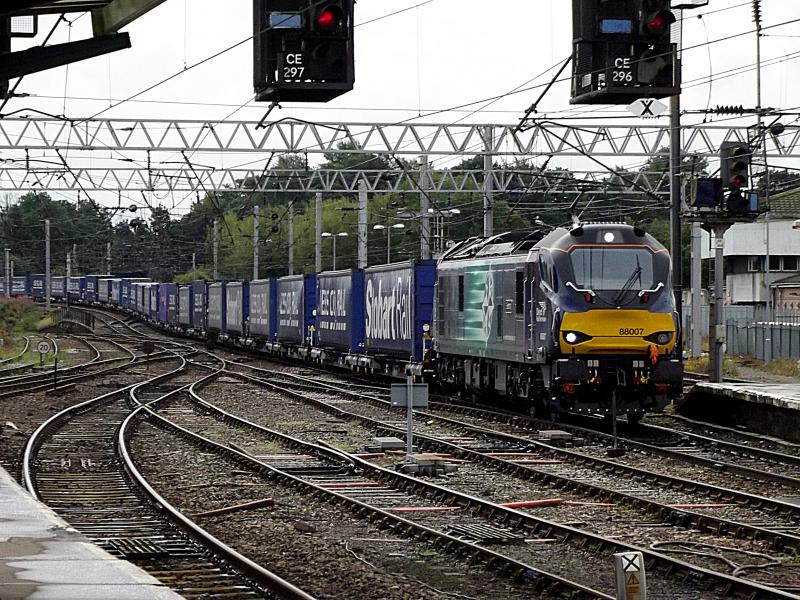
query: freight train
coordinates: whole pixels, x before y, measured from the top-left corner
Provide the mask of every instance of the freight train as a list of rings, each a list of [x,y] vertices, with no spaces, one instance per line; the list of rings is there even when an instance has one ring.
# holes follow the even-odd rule
[[[555,417],[567,413],[609,416],[612,410],[634,422],[647,412],[658,411],[681,393],[683,366],[678,346],[679,332],[671,281],[671,260],[664,246],[642,230],[625,224],[589,223],[571,227],[468,239],[451,247],[438,262],[422,260],[371,267],[249,281],[196,281],[183,285],[103,276],[52,277],[50,296],[58,300],[68,296],[72,302],[119,308],[174,333],[265,353],[392,377],[414,376],[495,403],[522,405],[533,414]],[[43,274],[13,279],[12,293],[42,300],[46,294]]]

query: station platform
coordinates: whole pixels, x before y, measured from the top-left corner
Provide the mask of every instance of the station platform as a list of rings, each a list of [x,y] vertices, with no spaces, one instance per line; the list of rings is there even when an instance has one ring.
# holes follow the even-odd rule
[[[180,596],[132,564],[114,557],[95,545],[69,526],[52,511],[26,493],[4,469],[0,466],[0,600],[30,599],[60,600],[178,600]]]
[[[800,442],[800,429],[798,425],[800,417],[800,383],[769,383],[736,381],[719,383],[701,382],[696,383],[686,397],[685,401],[678,407],[678,411],[685,416],[733,427],[744,427],[750,431],[778,437],[794,442]]]

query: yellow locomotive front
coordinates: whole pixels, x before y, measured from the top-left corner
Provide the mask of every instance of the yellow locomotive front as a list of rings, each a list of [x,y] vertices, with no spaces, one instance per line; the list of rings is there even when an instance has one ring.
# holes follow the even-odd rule
[[[541,245],[540,264],[547,271],[543,277],[550,285],[544,287],[551,312],[550,331],[552,365],[551,396],[559,411],[595,414],[611,412],[611,398],[616,394],[618,412],[634,420],[646,412],[660,410],[681,391],[683,369],[678,347],[679,329],[671,283],[671,261],[666,249],[654,238],[638,228],[622,224],[585,224],[551,237]]]

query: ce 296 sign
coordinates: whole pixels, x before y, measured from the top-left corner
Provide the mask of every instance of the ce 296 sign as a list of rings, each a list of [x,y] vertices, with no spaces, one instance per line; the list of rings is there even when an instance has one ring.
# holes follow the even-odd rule
[[[616,84],[634,84],[634,77],[631,65],[631,57],[619,57],[614,59],[612,74],[612,82]]]

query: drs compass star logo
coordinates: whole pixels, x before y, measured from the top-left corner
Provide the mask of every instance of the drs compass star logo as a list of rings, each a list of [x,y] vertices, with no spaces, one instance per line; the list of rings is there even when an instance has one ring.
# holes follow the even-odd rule
[[[484,285],[484,293],[482,302],[483,324],[483,329],[485,338],[488,342],[491,333],[495,306],[494,299],[494,280],[492,270],[487,270]]]

